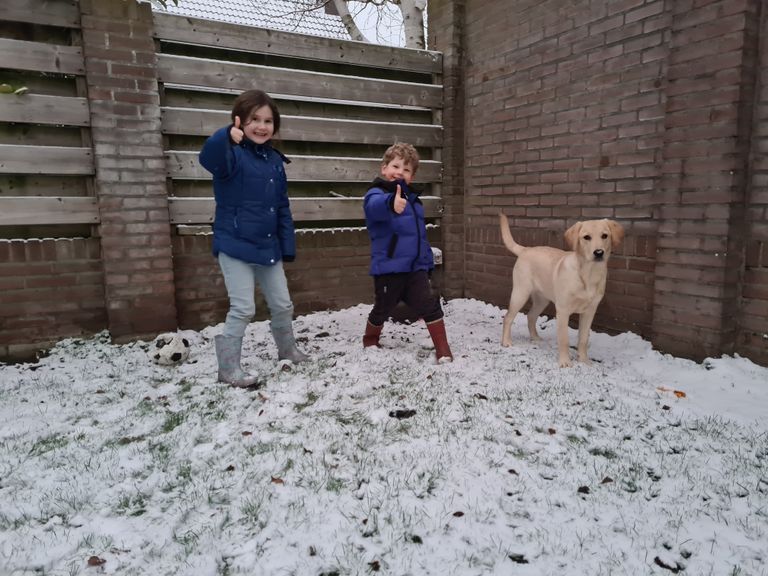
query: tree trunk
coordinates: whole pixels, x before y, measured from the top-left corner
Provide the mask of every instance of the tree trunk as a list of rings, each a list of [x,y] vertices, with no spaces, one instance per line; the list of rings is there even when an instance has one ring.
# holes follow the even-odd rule
[[[426,5],[426,0],[400,0],[400,9],[403,17],[403,21],[405,41],[405,46],[411,48],[424,49],[426,45],[425,41],[424,22],[423,16]]]
[[[349,11],[347,4],[345,0],[332,0],[333,3],[340,17],[343,24],[353,40],[371,43],[370,42],[359,29],[355,23],[353,18]]]

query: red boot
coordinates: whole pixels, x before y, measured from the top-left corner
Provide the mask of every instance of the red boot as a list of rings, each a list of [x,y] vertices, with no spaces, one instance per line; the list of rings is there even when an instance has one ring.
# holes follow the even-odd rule
[[[376,346],[377,347],[381,347],[379,343],[379,339],[383,328],[383,324],[378,326],[371,324],[369,320],[366,325],[365,333],[363,339],[363,346],[366,347]]]
[[[442,319],[427,323],[427,327],[435,347],[437,362],[442,363],[453,362],[453,357],[447,339],[444,321]]]

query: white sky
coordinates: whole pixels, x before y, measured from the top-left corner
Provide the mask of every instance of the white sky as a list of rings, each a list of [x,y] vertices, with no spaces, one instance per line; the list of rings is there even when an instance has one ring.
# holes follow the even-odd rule
[[[404,32],[402,26],[402,14],[398,9],[389,3],[385,3],[379,8],[369,3],[353,2],[348,2],[350,12],[354,17],[356,23],[368,40],[374,43],[396,46],[404,46]]]
[[[266,321],[252,324],[245,337],[245,365],[267,381],[258,393],[218,385],[212,339],[222,326],[183,332],[193,344],[189,362],[174,368],[157,367],[147,361],[147,343],[112,346],[105,335],[89,340],[66,340],[37,365],[0,365],[0,574],[247,575],[392,574],[401,575],[543,575],[572,576],[672,574],[664,565],[694,575],[766,576],[768,565],[768,370],[736,356],[711,359],[701,364],[661,354],[635,334],[592,334],[590,352],[594,365],[557,369],[554,321],[541,320],[543,341],[535,345],[527,341],[524,316],[517,316],[512,349],[499,347],[503,310],[477,301],[459,299],[446,303],[446,323],[456,362],[437,367],[424,325],[385,325],[382,350],[360,348],[368,305],[298,317],[294,328],[314,361],[291,372],[280,372]],[[416,411],[404,420],[389,415],[397,409]],[[104,562],[99,569],[86,567],[90,557]]]

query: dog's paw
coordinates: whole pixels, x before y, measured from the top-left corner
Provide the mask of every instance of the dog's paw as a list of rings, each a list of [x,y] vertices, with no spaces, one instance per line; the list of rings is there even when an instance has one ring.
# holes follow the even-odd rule
[[[572,366],[572,364],[570,358],[560,358],[559,363],[559,367],[562,368],[568,368]]]

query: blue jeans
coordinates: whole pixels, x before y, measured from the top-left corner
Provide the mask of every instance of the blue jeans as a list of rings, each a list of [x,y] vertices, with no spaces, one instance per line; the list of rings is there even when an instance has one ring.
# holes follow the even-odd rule
[[[223,332],[225,336],[243,337],[246,328],[255,314],[255,284],[257,280],[270,312],[271,324],[274,329],[286,328],[291,326],[293,318],[293,305],[291,300],[283,267],[282,260],[271,266],[251,264],[231,257],[220,251],[218,261],[223,274],[230,302],[230,308],[227,315]]]

